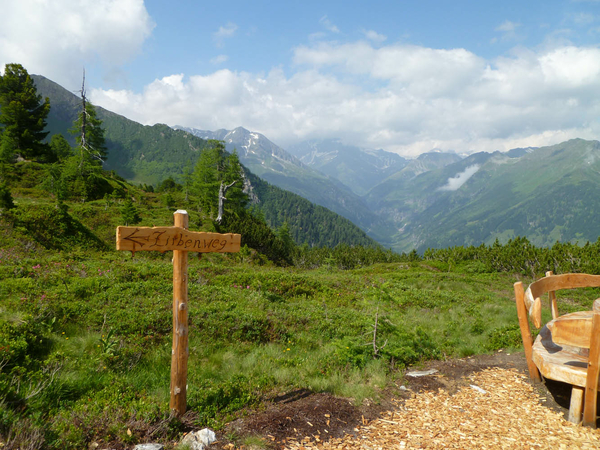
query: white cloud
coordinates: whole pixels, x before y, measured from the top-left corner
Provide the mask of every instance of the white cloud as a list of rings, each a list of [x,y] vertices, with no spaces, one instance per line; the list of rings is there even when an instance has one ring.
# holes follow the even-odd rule
[[[150,35],[155,25],[146,11],[143,0],[59,0],[46,1],[25,0],[3,0],[0,18],[0,63],[2,67],[7,63],[20,63],[31,73],[40,73],[68,87],[81,83],[81,72],[85,64],[99,59],[110,71],[127,61],[139,52],[143,43]]]
[[[444,50],[397,44],[376,48],[365,41],[346,44],[320,42],[295,48],[293,59],[295,72],[288,74],[278,67],[265,75],[221,70],[205,75],[173,75],[156,80],[139,93],[97,90],[90,92],[91,99],[98,104],[146,124],[159,122],[207,129],[232,128],[240,125],[262,133],[284,147],[296,139],[336,137],[366,148],[382,148],[411,156],[436,148],[464,152],[506,150],[516,147],[548,145],[576,137],[598,139],[600,131],[600,48],[566,46],[535,51],[520,49],[508,57],[486,60],[464,49]]]
[[[518,23],[512,22],[507,20],[500,25],[495,29],[497,31],[508,32],[508,33],[516,31],[516,29],[521,25]]]
[[[362,31],[366,38],[372,41],[377,43],[381,43],[385,41],[387,38],[385,35],[377,33],[376,31],[372,30],[362,30]]]
[[[458,173],[455,177],[450,177],[447,182],[447,184],[437,189],[443,191],[456,191],[462,186],[480,169],[480,165],[476,164],[468,167],[462,172]]]
[[[210,60],[210,63],[214,65],[218,65],[228,61],[229,57],[226,55],[222,54],[215,57]]]
[[[331,32],[335,33],[339,33],[340,31],[336,25],[331,22],[327,15],[324,15],[319,21],[324,28]]]
[[[570,17],[573,22],[578,25],[588,25],[592,23],[596,20],[596,18],[593,14],[587,13],[577,13],[575,14],[574,14]]]
[[[505,41],[510,40],[514,40],[518,39],[517,31],[521,26],[521,24],[507,20],[494,29],[502,33],[501,39]]]
[[[229,22],[224,26],[220,26],[217,31],[213,33],[213,38],[217,47],[223,47],[225,39],[232,38],[235,34],[238,28],[237,24]]]
[[[233,37],[238,28],[238,27],[235,23],[229,22],[228,22],[226,26],[220,26],[218,30],[217,31],[213,33],[213,37],[218,41],[222,41],[223,39]]]

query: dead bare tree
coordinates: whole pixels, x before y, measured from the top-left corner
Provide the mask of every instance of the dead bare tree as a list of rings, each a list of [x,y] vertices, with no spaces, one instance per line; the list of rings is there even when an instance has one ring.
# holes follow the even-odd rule
[[[378,318],[379,320],[378,313],[378,307],[376,313],[375,318],[375,322],[373,328],[373,338],[372,342],[373,350],[373,357],[376,358],[379,356],[379,352],[387,345],[388,341],[387,339],[382,346],[377,346],[377,340]]]
[[[228,189],[232,187],[232,186],[238,181],[236,180],[231,183],[227,185],[224,185],[224,182],[221,182],[219,190],[218,205],[218,215],[216,219],[216,223],[221,223],[223,217],[224,201],[228,200],[226,199],[225,195]]]
[[[100,152],[91,145],[88,138],[88,119],[90,115],[86,93],[85,84],[85,67],[83,70],[82,86],[79,92],[81,97],[82,104],[81,109],[80,134],[79,132],[80,144],[80,158],[79,169],[83,174],[84,152],[86,152],[93,158],[103,162]],[[95,117],[92,117],[91,127],[93,126]]]

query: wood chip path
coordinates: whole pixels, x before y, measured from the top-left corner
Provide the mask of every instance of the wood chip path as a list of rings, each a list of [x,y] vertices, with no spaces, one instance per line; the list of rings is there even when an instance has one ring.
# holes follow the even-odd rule
[[[528,449],[600,449],[600,431],[575,425],[565,421],[562,415],[544,406],[532,386],[526,381],[527,377],[514,369],[490,368],[474,374],[470,378],[470,385],[451,395],[441,389],[437,392],[422,392],[405,401],[397,410],[384,413],[382,417],[354,430],[354,435],[348,435],[343,438],[322,441],[318,438],[306,438],[301,441],[287,439],[285,450],[330,449],[363,449],[367,450],[410,449]]]

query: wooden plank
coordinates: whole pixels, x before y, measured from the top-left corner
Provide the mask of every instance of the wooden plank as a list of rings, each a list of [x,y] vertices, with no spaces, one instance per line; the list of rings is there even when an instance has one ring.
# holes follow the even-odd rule
[[[190,231],[180,227],[134,227],[118,226],[116,233],[116,249],[135,252],[140,251],[162,251],[177,250],[197,252],[236,252],[240,250],[241,234],[226,234],[199,232]]]
[[[573,386],[571,395],[570,406],[568,417],[568,421],[578,425],[581,421],[581,415],[583,407],[583,403],[584,389],[578,386]]]
[[[550,331],[545,327],[543,327],[533,345],[533,349],[532,358],[540,373],[546,378],[559,381],[581,387],[585,387],[586,381],[588,361],[588,351],[574,347],[566,346],[561,346],[553,342],[551,336]]]
[[[548,322],[547,326],[551,333],[553,342],[560,345],[567,345],[582,348],[590,348],[590,338],[592,334],[592,317],[593,313],[590,311],[581,311],[559,317],[558,319]]]
[[[540,297],[547,292],[552,292],[563,289],[569,289],[589,287],[600,287],[600,275],[579,274],[569,273],[568,274],[554,275],[548,276],[533,283],[529,286],[525,293],[525,303],[533,323],[537,328],[541,328],[541,301]]]
[[[549,291],[548,293],[550,305],[551,310],[553,319],[557,319],[559,316],[559,312],[558,312],[556,295],[555,291]],[[546,271],[546,276],[552,276],[554,272],[550,271]]]
[[[597,400],[598,388],[598,381],[600,370],[600,312],[596,308],[596,303],[595,301],[592,323],[591,341],[589,359],[586,382],[583,424],[596,429]]]
[[[178,417],[186,413],[188,358],[189,352],[188,343],[188,250],[174,250],[173,255],[173,337],[170,392],[170,408]],[[179,210],[174,213],[174,225],[180,229],[187,229],[189,220],[187,212]]]
[[[532,359],[532,340],[524,300],[524,291],[522,282],[516,282],[514,286],[515,297],[519,322],[523,344],[529,372],[531,378],[537,381],[542,381],[538,370]]]
[[[566,273],[568,274],[554,275],[543,278],[531,284],[528,288],[533,299],[538,298],[545,293],[551,291],[555,291],[563,289],[569,289],[589,287],[600,287],[600,275],[595,275],[572,273]]]

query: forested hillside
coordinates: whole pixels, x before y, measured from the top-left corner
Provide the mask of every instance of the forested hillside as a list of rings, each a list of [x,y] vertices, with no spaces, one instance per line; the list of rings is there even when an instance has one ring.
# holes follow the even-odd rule
[[[210,146],[207,141],[180,130],[175,130],[165,125],[145,126],[99,107],[96,114],[102,120],[107,156],[103,169],[114,171],[127,180],[136,184],[157,186],[162,181],[172,178],[181,184],[185,183],[184,176],[193,172],[201,152]],[[340,243],[352,245],[378,245],[351,222],[323,207],[317,207],[301,197],[268,184],[245,168],[254,194],[251,203],[256,208],[263,211],[266,219],[273,228],[280,228],[286,221],[291,234],[298,244],[306,243],[310,246],[334,246]],[[71,144],[75,143],[74,136],[69,132],[80,108],[80,100],[77,96],[42,76],[32,75],[41,96],[49,97],[51,106],[48,118],[49,137],[55,134],[63,134]],[[290,206],[285,210],[279,209]]]

